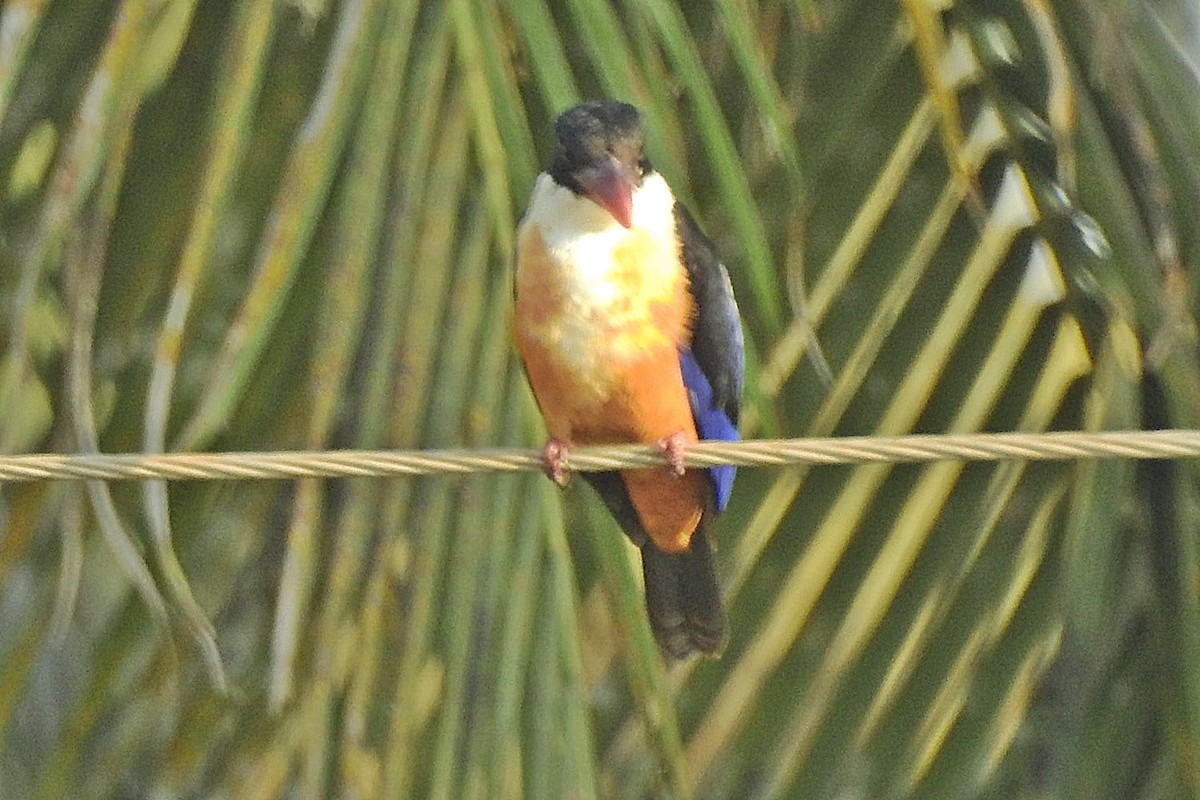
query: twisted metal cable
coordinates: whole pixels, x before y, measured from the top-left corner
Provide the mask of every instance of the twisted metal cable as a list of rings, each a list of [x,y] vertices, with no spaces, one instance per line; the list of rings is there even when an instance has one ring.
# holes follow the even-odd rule
[[[230,480],[399,476],[534,471],[544,468],[540,450],[512,448],[409,451],[243,452],[151,454],[45,454],[0,456],[0,482],[24,482],[44,480]],[[1166,459],[1200,456],[1200,430],[1008,433],[847,437],[729,442],[699,442],[686,449],[685,464],[693,468],[730,464],[747,467],[879,463],[911,463],[937,461],[1062,460],[1101,458]],[[662,466],[666,462],[661,450],[642,444],[571,448],[566,468],[574,472]]]

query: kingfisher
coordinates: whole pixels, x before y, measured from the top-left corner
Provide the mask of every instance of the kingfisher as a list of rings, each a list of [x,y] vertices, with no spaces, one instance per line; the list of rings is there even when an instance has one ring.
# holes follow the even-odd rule
[[[737,440],[744,365],[742,330],[729,276],[709,241],[644,154],[644,119],[634,106],[614,101],[591,101],[566,109],[553,124],[558,143],[548,169],[537,177],[527,212],[517,230],[513,321],[516,344],[549,435],[543,451],[546,473],[561,486],[571,445],[638,443],[657,445],[665,454],[667,467],[583,473],[627,536],[641,551],[648,622],[660,648],[672,660],[696,653],[719,656],[727,637],[727,623],[714,565],[712,540],[716,517],[729,501],[735,471],[732,466],[685,469],[685,448],[699,440]]]

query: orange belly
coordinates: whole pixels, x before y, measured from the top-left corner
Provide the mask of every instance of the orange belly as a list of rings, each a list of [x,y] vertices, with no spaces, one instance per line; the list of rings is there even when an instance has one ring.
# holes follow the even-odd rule
[[[553,355],[527,341],[520,346],[531,384],[551,436],[575,444],[653,443],[681,431],[688,442],[696,442],[697,436],[678,364],[678,355],[673,350],[649,355],[645,358],[624,364],[619,372],[612,373],[612,394],[600,402],[588,399],[592,396],[570,373],[556,366]],[[679,478],[665,469],[626,470],[621,473],[631,500],[648,535],[659,549],[670,552],[686,550],[703,509],[704,472],[691,469]]]
[[[539,237],[525,235],[520,243],[514,327],[517,344],[532,388],[551,436],[575,444],[653,443],[681,431],[689,443],[698,439],[679,365],[678,346],[686,331],[689,295],[681,276],[674,303],[648,299],[645,313],[616,325],[601,314],[591,321],[563,320],[563,315],[573,313],[571,300],[556,281],[557,266],[549,262]],[[664,469],[621,471],[632,503],[648,535],[659,549],[674,553],[686,549],[702,513],[705,488],[703,471],[689,470],[681,479]],[[584,345],[565,343],[556,334],[569,321],[574,339],[584,338]],[[632,291],[622,299],[624,312],[638,296]],[[566,352],[568,347],[580,348],[586,352]]]

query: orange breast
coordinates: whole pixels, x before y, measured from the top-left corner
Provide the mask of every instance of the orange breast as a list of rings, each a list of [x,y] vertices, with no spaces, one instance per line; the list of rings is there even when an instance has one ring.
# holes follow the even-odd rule
[[[682,273],[668,293],[638,293],[636,259],[648,255],[635,237],[612,254],[617,261],[609,277],[618,284],[607,296],[616,299],[601,309],[569,290],[562,263],[557,263],[536,229],[525,227],[519,235],[514,324],[516,339],[531,385],[551,436],[576,444],[651,443],[681,431],[690,442],[697,438],[679,365],[678,348],[686,335],[691,299]],[[664,551],[685,550],[701,514],[704,486],[702,473],[690,471],[680,479],[663,470],[630,470],[622,473],[632,501],[650,538]]]

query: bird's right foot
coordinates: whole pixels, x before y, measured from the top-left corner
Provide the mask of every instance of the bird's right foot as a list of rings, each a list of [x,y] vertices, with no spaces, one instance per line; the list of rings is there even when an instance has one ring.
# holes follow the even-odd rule
[[[545,443],[542,453],[545,473],[552,481],[560,487],[566,487],[570,477],[567,468],[567,464],[569,453],[569,446],[567,442],[556,438],[551,438]]]

